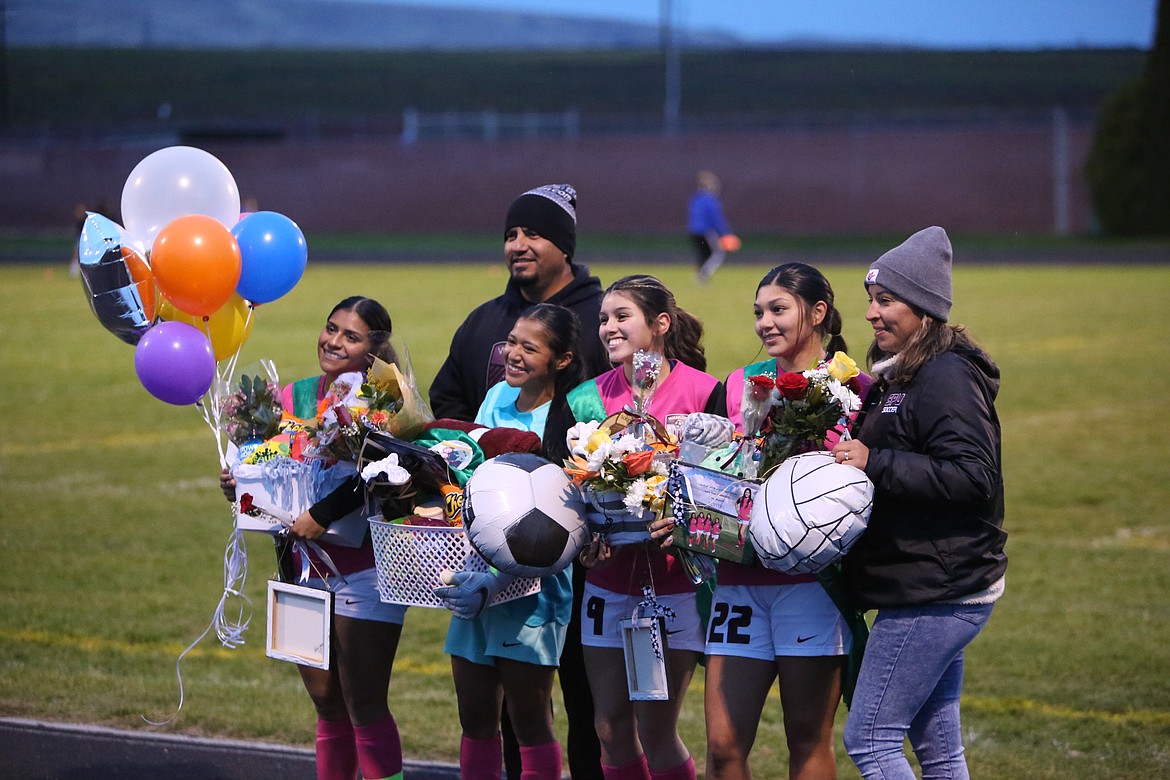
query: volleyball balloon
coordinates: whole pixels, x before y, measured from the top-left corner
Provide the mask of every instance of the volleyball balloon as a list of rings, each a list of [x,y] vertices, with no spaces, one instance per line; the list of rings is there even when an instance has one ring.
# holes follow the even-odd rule
[[[753,505],[747,534],[762,564],[772,570],[788,573],[816,573],[841,558],[864,532],[871,512],[874,487],[862,471],[846,464],[838,464],[830,452],[817,451],[800,454],[784,460],[763,485],[760,496]]]
[[[505,453],[486,461],[476,468],[464,488],[463,515],[464,531],[469,542],[489,563],[505,573],[523,577],[541,577],[558,573],[570,564],[589,539],[581,498],[562,468],[532,453]]]

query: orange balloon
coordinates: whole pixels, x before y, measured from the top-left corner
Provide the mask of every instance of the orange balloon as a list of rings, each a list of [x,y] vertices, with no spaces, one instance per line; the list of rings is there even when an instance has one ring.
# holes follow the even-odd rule
[[[121,253],[131,277],[138,288],[142,303],[145,317],[149,320],[153,320],[156,312],[156,284],[150,268],[142,254],[134,247],[123,245],[121,249]]]
[[[224,305],[206,319],[186,313],[177,308],[169,300],[161,299],[159,306],[159,317],[164,320],[184,322],[191,325],[209,337],[216,362],[232,356],[237,352],[250,335],[253,324],[250,305],[239,295],[234,293]]]
[[[234,293],[241,274],[241,256],[237,240],[224,225],[212,217],[196,214],[191,214],[172,220],[158,234],[153,244],[150,261],[159,292],[177,308],[190,315],[209,317],[222,307]]]

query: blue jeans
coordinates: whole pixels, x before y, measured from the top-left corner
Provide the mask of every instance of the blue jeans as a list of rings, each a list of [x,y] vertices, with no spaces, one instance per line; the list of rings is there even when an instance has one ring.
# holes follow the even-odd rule
[[[964,779],[969,777],[961,737],[959,713],[963,674],[963,651],[988,622],[993,605],[930,604],[920,606],[879,610],[868,640],[844,735],[845,748],[865,778],[901,779],[912,780],[915,776],[903,751],[903,739],[908,736],[922,769],[922,780],[933,778]]]

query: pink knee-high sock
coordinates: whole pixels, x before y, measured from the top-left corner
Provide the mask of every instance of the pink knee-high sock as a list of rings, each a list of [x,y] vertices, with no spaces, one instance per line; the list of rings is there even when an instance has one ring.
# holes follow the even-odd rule
[[[398,728],[392,714],[388,714],[383,720],[367,725],[354,727],[355,739],[358,761],[364,780],[382,780],[396,777],[401,778],[403,767],[402,747]]]
[[[354,780],[357,775],[358,763],[354,728],[348,719],[335,721],[318,719],[315,744],[317,780]]]
[[[562,752],[559,742],[555,741],[539,745],[519,747],[522,771],[520,780],[560,780],[562,773]]]
[[[497,735],[490,739],[473,739],[466,736],[462,736],[460,750],[460,766],[461,780],[500,780],[502,772],[503,760],[502,738]]]
[[[614,767],[601,763],[604,780],[650,780],[650,774],[644,753],[634,763],[621,767]]]
[[[677,766],[661,771],[648,770],[651,780],[696,780],[696,770],[693,757],[689,756],[686,760]]]

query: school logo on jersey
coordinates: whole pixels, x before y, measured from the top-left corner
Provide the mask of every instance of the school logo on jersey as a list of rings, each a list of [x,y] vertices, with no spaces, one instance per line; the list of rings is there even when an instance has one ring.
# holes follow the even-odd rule
[[[503,380],[505,373],[505,362],[504,349],[506,345],[506,341],[502,341],[494,344],[491,349],[487,366],[486,385],[489,388]]]
[[[674,414],[668,414],[663,421],[666,431],[672,435],[677,439],[681,437],[681,433],[686,421],[687,414],[676,413]]]
[[[890,393],[885,399],[881,411],[882,414],[891,413],[897,413],[901,403],[905,397],[905,393]]]

